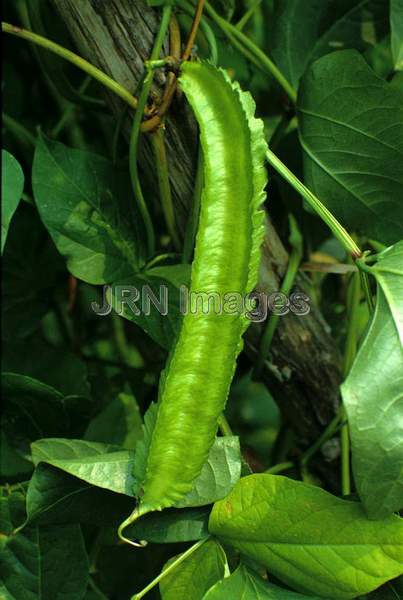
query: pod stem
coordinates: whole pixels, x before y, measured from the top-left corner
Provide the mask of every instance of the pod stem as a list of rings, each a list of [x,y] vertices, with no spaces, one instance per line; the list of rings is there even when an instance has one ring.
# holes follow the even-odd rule
[[[132,513],[119,525],[118,532],[118,537],[124,542],[135,547],[139,548],[143,548],[147,545],[147,541],[143,540],[136,542],[126,537],[123,533],[124,529],[131,525],[148,511],[141,511],[139,507],[136,507]]]

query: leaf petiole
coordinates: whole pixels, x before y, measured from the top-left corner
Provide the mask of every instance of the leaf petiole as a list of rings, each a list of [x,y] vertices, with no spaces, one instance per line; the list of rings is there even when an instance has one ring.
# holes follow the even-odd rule
[[[347,231],[327,208],[288,168],[269,148],[266,154],[268,162],[306,201],[318,215],[328,226],[334,235],[340,242],[346,250],[349,253],[356,259],[362,256],[362,252],[354,240]]]
[[[142,590],[138,593],[132,596],[131,600],[140,600],[163,579],[170,573],[174,570],[183,562],[190,556],[208,540],[211,536],[207,536],[197,542],[175,560]]]

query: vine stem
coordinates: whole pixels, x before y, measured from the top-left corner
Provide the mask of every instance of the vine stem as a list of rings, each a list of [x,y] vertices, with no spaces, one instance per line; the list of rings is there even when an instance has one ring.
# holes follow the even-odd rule
[[[291,101],[295,104],[297,99],[297,93],[281,72],[269,57],[238,28],[230,23],[220,16],[208,2],[206,2],[206,11],[214,22],[215,22],[227,37],[231,36],[239,41],[243,47],[247,49],[255,57],[258,62],[258,66],[265,72],[274,77],[287,94]]]
[[[142,131],[154,131],[162,122],[164,116],[167,112],[173,99],[176,89],[177,83],[176,76],[173,76],[166,87],[161,104],[158,109],[157,114],[146,121],[142,124]],[[183,54],[181,58],[182,62],[188,60],[196,37],[199,26],[200,26],[205,0],[198,0],[197,6],[188,40]],[[173,57],[178,59],[181,57],[175,55]]]
[[[299,180],[277,156],[268,148],[266,155],[269,164],[302,196],[318,215],[328,226],[334,235],[341,243],[348,253],[352,255],[354,259],[358,258],[363,254],[354,240],[340,223],[319,199]]]
[[[175,560],[142,590],[138,593],[132,596],[131,600],[140,600],[163,579],[170,573],[174,570],[183,562],[205,543],[211,536],[208,536],[197,542],[182,554]]]
[[[280,292],[285,295],[288,296],[296,277],[303,253],[303,242],[302,237],[298,229],[297,223],[294,217],[290,214],[289,216],[291,233],[289,239],[292,246],[292,250],[289,259],[286,273],[282,283]],[[253,375],[253,379],[259,379],[265,360],[268,355],[272,340],[280,319],[278,314],[271,313],[267,321],[260,345],[257,359]]]
[[[155,236],[152,222],[142,190],[139,178],[137,163],[137,159],[140,131],[143,115],[151,88],[153,77],[153,70],[150,68],[145,76],[138,101],[137,109],[134,116],[130,139],[129,155],[130,169],[130,174],[135,197],[145,226],[147,239],[147,251],[149,256],[154,255],[155,243]],[[150,61],[158,60],[165,37],[168,29],[172,11],[172,5],[164,5],[163,10],[161,23],[150,57]]]
[[[2,31],[33,43],[42,47],[50,51],[78,67],[120,97],[130,106],[135,110],[137,106],[137,99],[125,88],[102,71],[78,55],[64,47],[48,39],[33,32],[2,21]]]
[[[169,179],[167,158],[164,140],[165,135],[163,128],[158,128],[150,137],[154,153],[161,203],[168,232],[172,240],[175,250],[180,251],[180,243],[176,228],[175,220],[175,216]]]
[[[182,59],[185,61],[189,59],[196,37],[200,22],[202,17],[203,9],[205,4],[205,0],[198,0],[195,15],[192,24],[191,29],[184,52],[183,51]]]
[[[351,368],[355,358],[358,343],[357,336],[357,322],[361,291],[360,273],[353,273],[351,277],[348,293],[348,300],[347,304],[348,316],[348,326],[344,353],[343,370],[344,377],[346,378]],[[342,422],[340,435],[341,451],[341,474],[342,494],[347,497],[351,492],[350,457],[350,441],[349,430],[346,411],[343,404],[341,407],[341,416]]]
[[[218,49],[214,33],[210,26],[208,22],[203,18],[200,23],[200,27],[209,45],[210,53],[210,61],[216,66],[218,59]],[[194,13],[194,8],[192,4],[186,0],[179,0],[178,5],[183,12],[192,17],[193,17]]]

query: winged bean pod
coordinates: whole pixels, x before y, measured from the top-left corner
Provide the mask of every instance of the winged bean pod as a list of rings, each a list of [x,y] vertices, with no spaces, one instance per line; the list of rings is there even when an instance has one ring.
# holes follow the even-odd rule
[[[192,268],[190,292],[217,293],[221,299],[228,293],[237,293],[245,297],[256,284],[263,231],[263,213],[261,209],[266,181],[264,159],[266,150],[262,122],[254,118],[255,105],[250,95],[241,91],[238,85],[231,82],[225,72],[205,63],[184,63],[179,82],[196,116],[199,126],[205,167],[200,219]],[[195,311],[184,316],[181,329],[161,379],[158,403],[153,413],[148,415],[144,440],[137,452],[137,466],[135,475],[141,486],[141,500],[137,515],[171,506],[191,490],[193,482],[200,472],[215,438],[218,418],[225,406],[238,355],[242,348],[242,336],[249,322],[244,314],[220,314],[206,307],[206,301],[194,307]]]

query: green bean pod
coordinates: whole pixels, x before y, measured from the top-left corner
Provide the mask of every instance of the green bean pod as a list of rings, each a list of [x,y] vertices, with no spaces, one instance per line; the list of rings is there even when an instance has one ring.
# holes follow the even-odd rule
[[[218,293],[221,299],[228,293],[236,293],[245,298],[256,285],[263,232],[263,213],[260,207],[265,197],[266,172],[264,166],[266,148],[262,122],[254,118],[255,105],[250,95],[231,82],[225,73],[209,64],[192,62],[182,66],[179,82],[196,116],[199,126],[205,166],[205,185],[202,196],[200,218],[192,267],[190,292]],[[225,406],[238,355],[242,348],[242,336],[248,324],[245,314],[219,314],[211,310],[206,315],[206,302],[194,312],[184,315],[181,329],[161,379],[157,409],[147,418],[144,440],[137,449],[135,477],[141,480],[141,499],[137,515],[171,506],[189,492],[195,479],[200,473],[216,435],[218,418]]]

